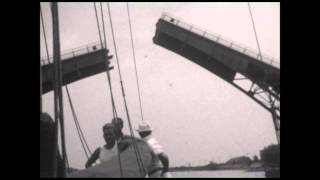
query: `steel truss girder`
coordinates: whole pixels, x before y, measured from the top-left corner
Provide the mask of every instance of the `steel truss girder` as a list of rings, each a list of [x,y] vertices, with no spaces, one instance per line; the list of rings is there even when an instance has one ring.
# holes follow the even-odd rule
[[[280,145],[280,94],[278,94],[271,90],[271,88],[268,88],[268,90],[265,90],[259,87],[260,86],[258,85],[262,83],[255,83],[251,81],[252,82],[251,86],[248,91],[244,88],[240,86],[233,81],[231,84],[238,89],[247,95],[256,102],[271,113],[276,133],[277,140]],[[233,79],[236,80],[243,80],[246,78],[239,78],[237,79]],[[263,97],[261,94],[265,95],[267,97]],[[246,79],[249,80],[250,82],[250,79]]]

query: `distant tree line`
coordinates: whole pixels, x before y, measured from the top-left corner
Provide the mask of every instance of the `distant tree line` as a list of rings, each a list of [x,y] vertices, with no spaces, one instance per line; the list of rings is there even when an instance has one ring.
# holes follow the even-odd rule
[[[274,144],[267,147],[260,151],[260,153],[261,159],[266,166],[280,166],[280,145],[276,145]]]
[[[181,171],[202,170],[212,170],[233,169],[254,169],[253,166],[258,169],[263,169],[262,165],[268,168],[271,167],[275,168],[280,167],[280,146],[278,145],[274,145],[274,144],[266,147],[260,151],[260,155],[261,159],[260,159],[255,155],[251,160],[250,158],[246,156],[242,156],[236,157],[230,159],[224,163],[217,163],[211,160],[208,164],[200,166],[189,166],[171,167],[170,170],[173,171]]]
[[[271,145],[267,147],[260,151],[261,159],[264,165],[265,173],[267,178],[276,178],[280,177],[280,145]]]
[[[241,157],[236,157],[232,158],[226,162],[224,163],[217,163],[213,161],[210,161],[208,164],[200,166],[187,166],[173,167],[169,169],[172,171],[183,171],[202,170],[214,170],[233,169],[248,169],[251,164],[255,162],[258,162],[259,160],[257,156],[254,157],[252,161],[248,156],[239,156]]]

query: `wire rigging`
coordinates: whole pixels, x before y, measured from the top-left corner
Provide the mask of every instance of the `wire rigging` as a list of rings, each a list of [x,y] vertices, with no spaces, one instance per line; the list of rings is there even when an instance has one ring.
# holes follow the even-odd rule
[[[40,60],[40,113],[42,113],[42,94],[43,90],[42,81],[42,71],[41,58]],[[44,33],[44,27],[43,18],[41,6],[40,4],[40,20],[42,25],[43,31]],[[46,42],[45,45],[47,45]]]
[[[102,48],[104,47],[103,44],[101,36],[101,32],[100,29],[98,16],[95,2],[92,4],[94,4],[94,8],[97,22],[98,32],[100,41]]]
[[[113,26],[111,12],[109,4],[109,2],[107,2],[109,17],[110,24],[111,28],[113,43],[115,50],[115,52],[118,70],[120,81],[121,89],[124,102],[126,113],[128,121],[130,133],[132,137],[132,139],[134,150],[136,154],[138,164],[140,171],[140,173],[144,174],[146,171],[142,162],[139,150],[137,147],[135,140],[133,129],[131,123],[131,122],[127,105],[124,91],[124,87],[122,79],[121,72],[120,68],[118,55],[117,51],[117,47],[115,41],[114,31]]]
[[[144,121],[143,117],[142,104],[141,99],[141,95],[139,85],[137,69],[136,64],[135,51],[134,47],[132,31],[131,22],[129,7],[128,2],[127,3],[127,12],[129,24],[130,35],[131,41],[131,45],[132,49],[133,57],[135,68],[136,81],[138,90],[139,103],[140,107],[141,120]],[[141,160],[141,156],[139,150],[137,150],[138,157],[144,172],[146,171],[144,165],[143,166],[143,161]]]
[[[58,122],[60,121],[61,138],[62,152],[63,156],[63,160],[68,169],[69,165],[65,144],[64,119],[63,110],[62,77],[61,72],[62,69],[60,53],[59,30],[58,11],[58,7],[57,3],[50,3],[51,7],[53,20],[54,50],[54,61],[53,63],[55,72],[54,75],[54,101],[55,119],[55,123],[56,127],[58,127]],[[113,39],[118,67],[122,93],[123,97],[130,129],[131,136],[133,137],[133,143],[140,171],[145,171],[143,164],[140,158],[140,154],[137,148],[134,140],[134,136],[127,106],[121,74],[117,51],[112,24],[110,8],[108,2],[109,17],[112,30]],[[69,102],[74,120],[81,143],[85,154],[87,158],[92,154],[85,138],[76,114],[71,98],[67,85],[66,86],[66,90]],[[95,2],[94,7],[97,23],[99,37],[102,48],[106,47],[106,41],[103,10],[102,8],[102,4],[100,1],[101,14],[103,27],[104,43],[102,41],[101,32],[99,24],[99,20]],[[109,71],[107,69],[107,74],[109,87],[111,95],[112,108],[114,118],[117,118],[117,113],[113,97],[111,79]],[[46,38],[42,12],[41,8],[40,6],[41,19],[48,60],[49,63],[49,56],[47,43]],[[118,153],[121,176],[122,178],[123,174],[121,164],[120,152]],[[133,48],[133,44],[131,28],[131,22],[128,23],[130,24],[131,42]],[[142,110],[141,99],[139,95],[139,97],[141,112],[142,119],[143,119]],[[64,168],[63,174],[66,175],[66,169]],[[133,49],[134,61],[135,59],[134,47]],[[58,133],[58,128],[56,129],[56,137]],[[130,21],[130,16],[128,11],[129,22]],[[140,96],[140,89],[138,89],[139,93]],[[137,70],[136,72],[136,78],[137,76]],[[137,79],[137,83],[139,87],[139,85]],[[41,94],[42,92],[42,86],[41,88]],[[143,169],[140,169],[142,165]],[[40,66],[41,69],[41,63]]]
[[[103,13],[102,2],[100,2],[100,8],[101,12],[102,24],[103,29],[104,43],[106,49],[107,47],[106,41],[105,28],[104,17]]]
[[[42,11],[41,6],[40,4],[40,11],[42,26],[43,32],[45,44],[47,56],[48,64],[49,62],[49,53],[48,48],[46,35],[45,30],[44,21],[42,20],[44,20]]]
[[[51,3],[52,16],[53,20],[54,50],[54,63],[53,61],[55,71],[54,76],[54,100],[55,122],[55,126],[58,127],[58,123],[60,120],[61,140],[63,159],[66,166],[69,167],[65,144],[64,119],[63,108],[62,77],[61,72],[62,69],[60,53],[59,30],[58,11],[58,7],[57,3]],[[108,3],[109,20],[110,20],[113,41],[118,68],[118,70],[123,98],[131,136],[133,141],[133,144],[136,155],[140,173],[144,173],[145,169],[142,162],[139,151],[136,144],[132,126],[127,105],[121,73],[118,56],[113,27],[110,8]],[[85,138],[76,114],[71,98],[67,85],[66,86],[66,90],[72,113],[79,137],[87,159],[92,154]],[[127,9],[129,21],[132,49],[135,66],[136,80],[138,88],[139,98],[141,117],[143,121],[143,119],[141,98],[136,64],[134,47],[132,35],[130,14],[128,4],[127,2]],[[103,12],[102,3],[100,2],[101,13],[103,28],[104,44],[102,40],[100,26],[96,5],[94,2],[94,8],[97,22],[98,30],[99,37],[102,48],[107,47],[106,41],[104,21],[104,17]],[[111,79],[109,71],[107,70],[108,83],[111,96],[112,107],[113,117],[117,119],[117,113],[114,101],[112,89]],[[47,43],[46,38],[42,12],[41,8],[40,6],[41,19],[45,42],[47,55],[49,62],[49,56]],[[122,178],[123,174],[121,164],[120,153],[118,152],[120,170]],[[56,127],[56,137],[58,132]],[[65,168],[63,174],[66,175]],[[41,94],[42,92],[42,86],[41,88]],[[40,66],[41,69],[41,63]]]
[[[260,47],[257,34],[255,25],[251,9],[250,4],[248,1],[248,6],[249,10],[252,23],[255,35],[255,39],[258,47],[258,52],[259,50],[258,58],[259,56],[262,61],[262,58],[261,51]]]
[[[135,70],[136,80],[138,92],[139,102],[140,108],[140,112],[142,121],[144,121],[143,114],[141,98],[140,87],[138,77],[136,62],[135,52],[133,39],[132,30],[130,14],[129,5],[127,1],[127,13],[129,21],[130,36],[131,40],[131,44],[133,56]]]
[[[113,112],[113,116],[114,118],[118,117],[117,114],[117,113],[114,101],[111,80],[111,76],[109,71],[107,69],[106,72],[107,74],[109,85],[111,97],[112,106]],[[106,46],[107,46],[106,42],[105,27],[104,18],[102,6],[102,3],[100,2],[101,15],[102,19],[103,33],[104,38],[104,42],[105,46]],[[106,48],[108,47],[104,47]]]
[[[112,107],[113,118],[115,118],[117,117],[117,113],[114,101],[112,87],[110,74],[107,68],[108,68],[108,65],[106,63],[106,72],[108,80],[109,87],[111,99]],[[123,172],[122,168],[121,159],[120,155],[119,146],[117,147],[118,151],[118,156],[119,164],[120,174],[122,178],[123,176]],[[102,39],[100,33],[100,29],[99,20],[97,14],[96,6],[94,2],[94,6],[97,20],[97,24],[99,31],[99,36],[101,44],[102,44]],[[103,30],[104,36],[105,37],[105,32],[104,24],[103,15],[102,3],[100,3],[101,13],[103,22]],[[105,45],[106,45],[106,39],[107,38],[104,38]],[[117,141],[117,145],[119,143],[118,139]]]
[[[82,130],[75,111],[72,101],[69,91],[67,84],[65,87],[67,94],[67,95],[69,102],[72,113],[76,128],[77,128],[78,135],[80,139],[84,152],[88,160],[89,158],[92,154],[90,149],[88,145]]]

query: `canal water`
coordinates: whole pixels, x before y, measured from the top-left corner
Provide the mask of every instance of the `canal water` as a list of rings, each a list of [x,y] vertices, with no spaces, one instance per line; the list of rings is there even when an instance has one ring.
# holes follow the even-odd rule
[[[212,177],[231,178],[263,178],[265,177],[265,173],[264,171],[250,172],[243,170],[218,170],[216,171],[187,171],[175,172],[171,172],[172,176],[178,178],[195,178],[197,177],[201,178]]]

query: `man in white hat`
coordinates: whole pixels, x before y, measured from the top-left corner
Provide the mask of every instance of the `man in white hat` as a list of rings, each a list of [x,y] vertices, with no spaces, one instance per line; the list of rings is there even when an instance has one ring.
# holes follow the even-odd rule
[[[163,168],[156,168],[152,171],[148,173],[149,177],[171,177],[170,173],[169,172],[169,160],[168,156],[164,153],[163,148],[156,139],[156,138],[152,136],[152,129],[150,125],[147,121],[142,121],[139,125],[137,130],[142,139],[150,146],[156,156],[157,156],[158,160],[156,161],[155,162],[154,166],[157,167],[162,163]]]

